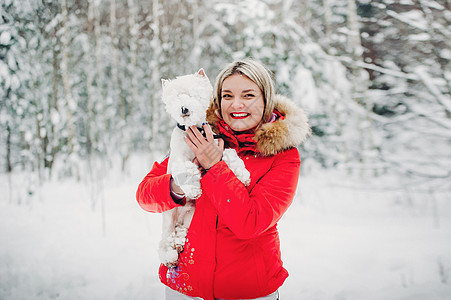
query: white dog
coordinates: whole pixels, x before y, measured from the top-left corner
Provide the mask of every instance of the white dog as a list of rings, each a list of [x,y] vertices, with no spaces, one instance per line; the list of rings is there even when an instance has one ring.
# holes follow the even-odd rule
[[[170,268],[178,265],[178,253],[183,251],[186,236],[194,213],[195,205],[194,200],[198,198],[202,193],[200,184],[201,174],[197,165],[193,162],[195,155],[184,140],[186,133],[184,129],[194,125],[200,129],[206,121],[206,111],[212,98],[212,87],[202,68],[197,73],[178,77],[172,80],[162,80],[163,92],[162,97],[167,112],[177,121],[177,125],[174,129],[171,137],[170,146],[171,150],[166,173],[172,174],[174,181],[183,191],[187,200],[184,206],[172,209],[163,213],[163,231],[159,249],[159,254],[161,262]],[[233,149],[224,149],[223,159],[241,182],[247,186],[250,182],[250,175],[242,161]]]

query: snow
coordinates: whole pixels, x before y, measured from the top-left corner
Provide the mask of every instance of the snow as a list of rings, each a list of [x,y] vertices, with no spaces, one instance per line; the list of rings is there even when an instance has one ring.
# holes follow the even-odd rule
[[[431,77],[428,73],[423,66],[418,66],[414,71],[423,82],[428,89],[435,97],[440,103],[444,107],[445,107],[447,111],[451,111],[451,105],[449,102],[449,98],[442,94]]]
[[[295,201],[279,224],[284,264],[291,275],[279,291],[283,299],[385,299],[448,299],[451,295],[451,206],[448,195],[436,195],[434,205],[429,195],[407,194],[402,190],[377,188],[377,184],[394,183],[394,178],[371,179],[373,190],[365,181],[339,171],[317,170],[306,163],[303,168]],[[1,175],[0,186],[3,196],[0,201],[0,299],[163,299],[164,289],[157,276],[158,262],[157,248],[161,231],[161,216],[143,211],[135,201],[135,192],[138,184],[150,169],[152,162],[148,155],[134,155],[127,175],[113,169],[103,182],[105,221],[102,220],[102,204],[90,199],[92,184],[71,179],[46,181],[40,189],[28,174],[15,172],[9,179],[5,174]]]
[[[10,81],[9,80],[9,70],[7,65],[1,60],[0,61],[0,80]],[[9,87],[9,83],[6,83],[5,86],[8,87]]]
[[[428,27],[428,24],[421,11],[417,10],[411,10],[406,12],[400,13],[395,12],[390,10],[387,10],[387,14],[392,17],[413,27],[423,31],[426,31]]]
[[[320,105],[315,84],[312,73],[311,71],[302,67],[299,67],[296,72],[295,79],[294,77],[292,91],[293,89],[293,99],[301,99],[302,107],[311,113],[319,111],[319,107]],[[296,85],[297,88],[293,87]]]
[[[0,35],[0,44],[3,45],[9,45],[10,39],[11,41],[11,36],[10,32],[6,31],[3,31]]]
[[[26,197],[27,191],[20,192],[19,187],[25,184],[22,174],[13,174],[13,195],[2,198],[0,216],[1,220],[0,279],[0,299],[47,299],[51,298],[72,299],[144,299],[150,295],[156,299],[162,299],[157,276],[158,260],[156,254],[157,244],[160,233],[160,217],[155,215],[150,216],[139,208],[133,196],[140,178],[133,176],[125,178],[110,176],[104,190],[106,217],[106,235],[103,231],[100,204],[93,209],[88,185],[70,180],[45,183],[33,196]],[[2,175],[2,192],[11,193],[5,175]],[[21,205],[16,204],[21,197]],[[139,177],[146,172],[141,170]]]
[[[415,34],[409,35],[408,39],[412,41],[421,41],[425,42],[430,40],[431,38],[431,36],[427,33],[418,33],[420,34]]]
[[[451,246],[449,224],[449,205],[447,220],[443,221],[439,228],[435,227],[431,211],[422,215],[412,215],[408,207],[399,206],[396,202],[396,193],[388,197],[388,192],[366,192],[355,189],[346,190],[343,178],[333,180],[331,174],[320,174],[300,180],[300,199],[283,220],[280,227],[282,243],[284,247],[285,264],[289,270],[292,263],[291,276],[281,290],[283,299],[447,299],[451,294],[451,283],[441,284],[438,260],[446,265],[448,277],[451,270]],[[297,221],[299,224],[298,235],[289,230]],[[322,177],[323,182],[318,181]]]
[[[441,49],[440,52],[440,56],[444,59],[451,60],[451,50],[447,49]]]

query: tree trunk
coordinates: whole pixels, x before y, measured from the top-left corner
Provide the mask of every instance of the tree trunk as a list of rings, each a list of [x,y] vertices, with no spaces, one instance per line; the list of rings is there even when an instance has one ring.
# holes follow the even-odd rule
[[[129,31],[130,37],[129,41],[130,47],[130,90],[131,96],[128,111],[128,115],[133,115],[133,109],[137,96],[137,79],[136,75],[137,63],[137,45],[138,25],[136,22],[136,8],[134,0],[128,0],[129,14],[128,23],[129,21]]]
[[[7,134],[6,147],[6,171],[8,176],[9,196],[9,203],[11,204],[13,200],[13,195],[12,172],[11,151],[11,128],[9,123],[7,120],[6,125]]]
[[[72,106],[74,105],[74,101],[72,95],[71,88],[69,82],[68,66],[69,60],[68,56],[69,48],[68,44],[69,38],[68,17],[67,0],[63,0],[62,13],[63,19],[62,24],[61,49],[62,53],[61,64],[61,73],[63,84],[64,95],[67,115],[67,126],[68,134],[67,138],[68,152],[69,156],[73,151],[74,147],[73,143],[74,143],[73,117]]]
[[[93,5],[94,24],[95,46],[95,61],[97,81],[97,90],[96,97],[100,97],[100,108],[97,109],[98,114],[100,110],[101,118],[101,124],[98,125],[98,129],[101,133],[101,136],[105,137],[108,132],[108,122],[106,114],[107,105],[106,100],[105,80],[104,71],[104,62],[102,54],[102,49],[101,44],[102,40],[100,20],[100,16],[99,3],[95,1]],[[106,154],[105,138],[101,138],[102,151]]]
[[[150,67],[152,71],[152,83],[155,89],[160,88],[160,66],[159,62],[161,55],[160,23],[159,20],[159,0],[153,0],[153,22],[152,26],[153,32],[153,37],[151,43],[152,49],[154,53],[154,58],[151,62]],[[152,137],[151,144],[152,151],[155,151],[158,147],[159,142],[157,137],[158,135],[159,115],[160,99],[153,94],[151,106],[152,107],[151,116]]]
[[[92,49],[94,18],[93,14],[94,6],[93,2],[89,1],[88,4],[88,10],[87,21],[88,27],[87,31],[88,37],[87,49],[88,65],[86,69],[86,78],[87,100],[88,117],[87,124],[87,152],[90,156],[92,152],[96,147],[96,143],[94,133],[94,125],[95,127],[94,117],[95,111],[93,97],[93,82],[94,72],[93,64],[90,62],[93,60],[94,56]]]
[[[363,163],[367,162],[367,158],[366,153],[371,152],[375,152],[376,148],[374,142],[373,121],[370,117],[371,106],[369,106],[367,93],[369,78],[367,71],[364,69],[356,67],[355,68],[351,67],[351,71],[354,77],[353,92],[353,99],[366,110],[366,116],[359,116],[360,120],[361,150],[362,154],[359,160]],[[363,62],[363,49],[360,36],[360,28],[355,0],[348,0],[347,15],[347,22],[350,33],[348,35],[348,50],[353,60]],[[378,174],[376,167],[373,170],[374,175]]]
[[[117,25],[116,11],[117,9],[116,4],[116,0],[111,0],[110,7],[110,34],[111,38],[112,64],[112,70],[113,94],[112,96],[115,101],[119,100],[119,113],[121,120],[125,120],[125,110],[124,99],[120,95],[119,63],[118,45],[119,41],[118,42]]]
[[[6,171],[7,173],[11,173],[12,171],[11,152],[11,128],[9,123],[7,120],[6,125],[7,134],[6,147]]]
[[[330,0],[323,0],[325,32],[327,45],[326,46],[326,50],[327,54],[331,55],[331,49],[330,42],[332,38],[332,25],[331,21],[332,17],[332,12]],[[344,133],[344,129],[345,125],[341,116],[340,117],[339,109],[337,106],[337,101],[341,101],[341,99],[337,99],[333,96],[332,111],[337,122],[338,128],[338,134],[341,135]],[[350,163],[351,159],[349,152],[349,147],[346,139],[343,139],[341,143],[342,149],[343,149],[344,159],[346,163]],[[334,79],[332,83],[332,88],[338,90],[339,81],[338,81],[339,75],[336,64],[331,63],[332,72],[338,76],[334,76]]]
[[[58,138],[55,134],[55,125],[56,119],[52,116],[59,114],[58,97],[58,92],[59,88],[58,81],[58,54],[54,46],[53,51],[53,60],[52,64],[53,68],[52,80],[53,88],[52,93],[53,98],[49,100],[48,105],[48,112],[50,119],[50,134],[51,135],[47,134],[48,139],[47,143],[50,148],[50,159],[45,158],[45,166],[49,171],[49,176],[51,176],[54,162],[57,151],[58,143]]]
[[[332,12],[331,7],[330,0],[323,0],[324,17],[325,33],[327,45],[327,51],[329,55],[331,53],[329,52],[330,48],[329,46],[332,38],[332,26],[331,22],[332,16]]]

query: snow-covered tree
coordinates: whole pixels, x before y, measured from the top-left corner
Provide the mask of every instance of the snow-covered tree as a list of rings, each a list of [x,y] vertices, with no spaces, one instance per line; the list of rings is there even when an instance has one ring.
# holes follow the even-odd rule
[[[11,140],[13,137],[12,131],[16,124],[13,116],[17,114],[12,104],[15,102],[14,91],[19,88],[19,80],[15,72],[17,69],[17,64],[14,52],[10,51],[11,46],[17,42],[17,31],[14,27],[14,21],[12,16],[9,12],[12,5],[12,1],[1,1],[0,20],[0,100],[0,122],[2,135],[0,136],[1,140],[4,144],[1,150],[2,158],[4,165],[3,171],[11,172],[13,163],[12,153],[13,141]]]
[[[267,64],[274,74],[278,92],[289,96],[306,109],[315,134],[303,150],[303,156],[314,159],[326,167],[340,165],[349,170],[369,170],[371,175],[395,172],[414,177],[428,178],[433,183],[449,179],[449,167],[450,91],[450,3],[433,0],[377,1],[358,0],[315,0],[307,1],[277,0],[228,1],[172,0],[53,1],[27,1],[23,3],[7,0],[2,0],[2,18],[0,26],[1,140],[2,169],[9,169],[20,166],[32,170],[50,170],[60,162],[61,175],[81,175],[76,162],[102,156],[107,163],[114,156],[120,157],[125,171],[130,153],[141,150],[162,152],[168,150],[169,132],[174,125],[161,104],[161,79],[194,72],[203,67],[212,81],[223,66],[234,59],[252,57]],[[416,165],[424,166],[420,172]]]
[[[450,152],[451,134],[451,92],[450,88],[451,60],[450,50],[451,32],[451,15],[450,4],[439,1],[420,1],[368,1],[361,3],[360,12],[364,25],[362,29],[362,37],[365,48],[365,61],[360,65],[370,71],[372,84],[369,96],[373,103],[373,110],[379,117],[379,123],[384,130],[384,144],[381,148],[383,160],[387,168],[401,174],[406,181],[422,179],[422,184],[414,186],[429,191],[430,183],[439,190],[444,188],[449,189],[451,161],[446,153]]]

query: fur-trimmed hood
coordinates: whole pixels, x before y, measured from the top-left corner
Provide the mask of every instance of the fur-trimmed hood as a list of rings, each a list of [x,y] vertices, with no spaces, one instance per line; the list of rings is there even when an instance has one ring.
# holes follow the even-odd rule
[[[311,129],[308,123],[308,118],[302,109],[295,105],[293,101],[282,95],[275,95],[275,109],[281,113],[284,117],[283,119],[280,118],[273,122],[263,124],[257,131],[254,138],[257,142],[257,149],[262,155],[267,156],[274,155],[293,147],[296,147],[302,144],[311,133]],[[213,101],[207,111],[207,122],[211,125],[212,129],[215,134],[219,133],[216,124],[220,120],[219,113],[219,107],[218,109]]]

